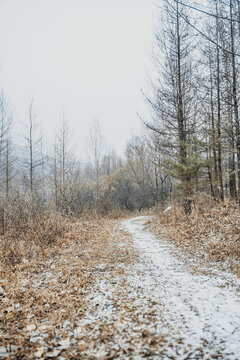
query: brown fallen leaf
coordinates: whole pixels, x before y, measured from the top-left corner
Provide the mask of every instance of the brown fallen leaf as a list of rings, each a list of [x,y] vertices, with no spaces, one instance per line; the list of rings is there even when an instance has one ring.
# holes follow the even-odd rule
[[[27,324],[26,330],[28,331],[32,331],[36,329],[36,325],[34,324],[29,324],[28,326]]]
[[[44,325],[46,324],[42,325],[38,328],[40,330],[38,331],[43,331],[49,329],[50,327],[50,325]]]
[[[158,340],[156,336],[152,337],[152,338],[150,342],[150,345],[156,345],[157,344],[157,340]]]
[[[46,353],[46,357],[57,357],[62,351],[62,349],[54,349],[53,351],[49,352]]]
[[[44,348],[42,347],[38,347],[40,348],[37,348],[35,353],[34,354],[35,357],[40,358],[41,358],[44,352]]]
[[[85,351],[88,347],[88,345],[86,343],[82,342],[78,344],[78,351]]]
[[[70,338],[65,338],[67,339],[62,339],[58,341],[58,344],[63,347],[68,347],[70,344]]]
[[[5,292],[3,288],[2,287],[1,285],[0,287],[0,294],[1,296],[5,295]]]

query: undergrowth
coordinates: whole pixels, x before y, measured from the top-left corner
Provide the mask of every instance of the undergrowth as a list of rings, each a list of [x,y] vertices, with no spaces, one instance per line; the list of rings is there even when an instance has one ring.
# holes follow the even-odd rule
[[[64,354],[67,359],[79,359],[79,355],[88,347],[89,342],[88,337],[83,337],[79,334],[78,323],[84,316],[87,305],[86,297],[90,292],[94,283],[99,268],[105,263],[115,264],[121,260],[121,254],[117,242],[113,243],[113,233],[118,221],[89,214],[80,219],[74,218],[70,219],[53,213],[45,213],[45,217],[37,216],[34,221],[27,220],[36,227],[31,228],[27,236],[20,232],[21,240],[12,240],[25,244],[21,250],[19,263],[9,266],[2,261],[0,268],[0,359],[2,354],[9,359],[37,359],[58,358],[59,354]],[[44,246],[44,255],[39,251],[41,247],[39,243],[38,231],[46,231],[51,230],[51,226],[56,226],[57,234],[52,230],[53,236],[46,239]],[[29,241],[35,242],[32,257],[27,258],[28,251],[27,246]],[[47,223],[48,230],[44,227]],[[41,219],[42,223],[38,223]]]
[[[43,207],[38,209],[29,207],[25,202],[19,202],[10,208],[5,207],[2,213],[2,221],[0,243],[0,260],[2,264],[12,267],[24,260],[46,255],[45,251],[54,244],[62,241],[64,234],[68,232],[70,228],[72,220],[67,219],[60,214],[47,209]]]
[[[51,256],[55,253],[59,252],[66,241],[79,239],[84,241],[91,240],[98,236],[104,223],[103,218],[118,219],[124,215],[118,210],[104,216],[100,211],[85,211],[80,218],[75,216],[70,211],[66,211],[66,214],[62,214],[43,202],[38,198],[33,199],[29,196],[21,197],[17,193],[10,198],[0,198],[0,264],[2,268],[6,267],[15,269],[17,265],[25,261],[33,261]]]
[[[238,205],[234,202],[228,201],[223,204],[215,202],[211,197],[201,193],[193,198],[193,206],[192,213],[187,217],[182,206],[176,202],[166,211],[161,211],[150,221],[152,229],[159,236],[165,237],[184,249],[193,254],[202,258],[206,258],[211,261],[215,261],[228,264],[233,271],[240,275],[240,268],[239,264],[240,258],[240,210]]]

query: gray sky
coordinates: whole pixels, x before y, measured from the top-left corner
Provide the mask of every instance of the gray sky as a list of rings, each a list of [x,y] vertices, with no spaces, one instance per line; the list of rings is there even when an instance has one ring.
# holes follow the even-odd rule
[[[12,106],[15,124],[15,130],[20,139],[22,131],[20,125],[25,119],[29,102],[33,98],[38,121],[43,124],[43,130],[48,140],[53,138],[54,129],[59,127],[64,109],[72,130],[77,153],[83,158],[85,154],[86,139],[89,131],[89,125],[96,117],[100,121],[106,142],[122,154],[126,142],[132,134],[138,133],[140,127],[137,112],[146,113],[146,108],[139,89],[146,87],[146,68],[150,60],[152,33],[152,21],[154,6],[151,0],[0,0],[0,86],[6,94]]]

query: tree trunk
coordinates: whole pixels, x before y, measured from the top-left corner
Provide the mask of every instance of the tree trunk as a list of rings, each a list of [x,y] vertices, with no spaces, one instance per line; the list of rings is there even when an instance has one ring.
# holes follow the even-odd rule
[[[220,198],[223,202],[224,200],[224,192],[223,182],[222,161],[222,155],[221,134],[221,97],[220,86],[221,82],[220,67],[220,61],[219,40],[219,28],[218,11],[217,4],[216,6],[216,15],[217,13],[216,22],[216,32],[217,44],[216,48],[217,56],[217,141],[218,163],[218,172],[219,178]]]
[[[238,194],[237,199],[240,203],[240,133],[239,118],[238,107],[237,86],[236,68],[235,51],[235,46],[233,18],[233,7],[232,0],[230,0],[230,14],[231,42],[231,49],[232,71],[232,84],[233,88],[232,90],[233,98],[233,102],[235,119],[236,137],[237,159],[237,168],[238,188]]]

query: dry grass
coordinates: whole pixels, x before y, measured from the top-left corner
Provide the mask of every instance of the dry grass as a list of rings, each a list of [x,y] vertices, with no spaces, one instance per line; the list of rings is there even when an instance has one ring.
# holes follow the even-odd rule
[[[76,336],[77,321],[84,316],[86,304],[85,297],[91,289],[91,285],[95,280],[97,264],[98,265],[110,260],[114,265],[122,259],[112,242],[116,220],[88,216],[84,220],[64,222],[62,235],[58,235],[52,243],[45,247],[44,254],[39,256],[24,257],[20,263],[15,263],[14,270],[3,262],[0,271],[0,356],[5,352],[8,359],[39,358],[46,358],[55,357],[54,349],[63,345],[61,352],[68,358],[74,358],[74,352],[79,353],[84,350],[85,346]],[[71,342],[71,347],[64,350],[64,345]],[[27,242],[27,237],[20,241]],[[46,217],[43,223],[47,221]]]
[[[38,199],[32,199],[27,196],[23,198],[16,194],[10,198],[0,198],[0,265],[15,270],[16,266],[22,262],[47,257],[51,251],[51,248],[60,248],[71,232],[72,235],[77,224],[86,227],[85,231],[93,234],[92,229],[87,226],[88,219],[91,224],[101,222],[103,218],[119,219],[125,215],[120,211],[114,211],[107,215],[100,215],[99,211],[84,212],[80,221],[69,213],[65,216],[49,208]]]
[[[159,236],[165,237],[195,256],[218,262],[227,264],[231,270],[240,275],[240,268],[239,264],[240,258],[240,209],[235,203],[227,202],[224,205],[214,202],[209,196],[201,194],[194,198],[192,215],[186,216],[180,204],[174,203],[169,211],[164,212],[160,212],[150,220],[150,225],[154,232]]]
[[[40,358],[49,358],[58,356],[54,349],[61,347],[67,358],[74,358],[74,354],[83,351],[85,347],[75,335],[75,330],[78,322],[84,315],[86,306],[85,299],[91,288],[96,276],[95,267],[105,262],[115,264],[124,260],[127,254],[120,254],[118,248],[112,244],[114,228],[121,213],[114,213],[113,218],[101,217],[97,214],[89,214],[85,213],[82,219],[77,219],[70,216],[65,217],[46,208],[43,204],[17,197],[13,199],[0,201],[0,346],[0,357],[11,359]]]
[[[56,243],[61,243],[65,233],[69,231],[73,222],[73,219],[69,219],[38,204],[33,205],[28,201],[19,200],[14,203],[7,202],[1,209],[1,222],[0,229],[1,233],[0,240],[0,262],[2,266],[4,265],[13,269],[24,260],[29,260],[41,256],[45,256],[47,249]]]

